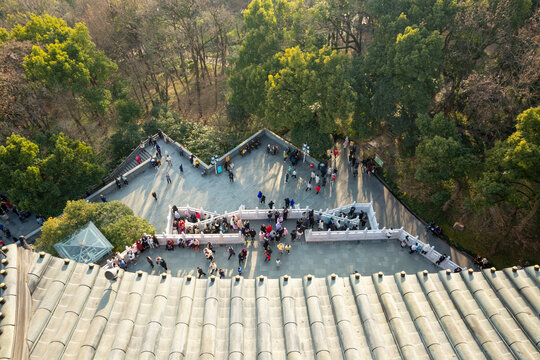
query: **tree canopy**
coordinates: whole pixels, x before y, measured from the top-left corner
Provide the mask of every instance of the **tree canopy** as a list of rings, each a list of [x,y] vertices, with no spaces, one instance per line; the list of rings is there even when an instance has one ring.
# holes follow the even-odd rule
[[[233,148],[237,140],[265,125],[300,147],[306,142],[317,157],[333,144],[333,139],[348,136],[358,142],[369,141],[369,145],[360,146],[364,156],[380,155],[387,160],[379,173],[422,216],[437,217],[446,231],[471,251],[502,257],[507,253],[483,240],[489,237],[501,238],[516,260],[522,260],[540,252],[530,233],[523,230],[522,221],[531,221],[532,234],[538,229],[535,149],[530,124],[540,100],[540,8],[532,0],[459,1],[455,0],[392,1],[384,0],[246,0],[236,1],[179,0],[147,1],[71,0],[63,3],[53,0],[27,1],[6,0],[0,3],[0,139],[3,143],[12,132],[37,141],[39,161],[29,161],[18,176],[25,176],[29,184],[41,183],[46,146],[37,140],[44,133],[61,131],[73,138],[86,140],[112,168],[148,134],[159,127],[204,158]],[[466,224],[466,233],[451,233],[454,220]],[[519,257],[512,241],[527,241]],[[55,189],[43,186],[37,194],[55,194]]]
[[[123,251],[125,247],[131,245],[145,233],[150,234],[155,234],[155,228],[145,219],[134,216],[133,211],[127,206],[118,201],[114,201],[103,203],[88,203],[84,200],[68,201],[62,213],[62,216],[49,218],[44,224],[41,230],[41,234],[36,243],[39,248],[51,253],[55,254],[54,244],[63,240],[77,230],[91,221],[98,228],[114,247],[114,251]]]
[[[502,200],[507,201],[519,208],[524,208],[534,212],[538,211],[540,199],[539,185],[540,173],[540,107],[527,109],[517,117],[516,131],[509,136],[506,140],[497,142],[493,148],[487,152],[486,172],[476,186],[485,202],[492,205]]]
[[[14,38],[22,40],[33,40],[43,45],[33,47],[31,54],[25,57],[24,64],[25,69],[30,79],[41,83],[53,91],[59,88],[69,91],[74,96],[81,96],[85,101],[86,106],[96,113],[102,116],[107,112],[111,99],[110,91],[105,86],[108,79],[117,69],[116,64],[109,59],[102,51],[96,49],[86,26],[81,23],[77,23],[74,28],[69,28],[63,20],[47,16],[43,17],[33,16],[30,22],[23,27],[17,27],[11,32]]]
[[[278,70],[274,75],[269,75],[266,84],[265,116],[268,122],[275,127],[293,130],[293,136],[296,143],[307,143],[312,147],[311,152],[317,155],[324,154],[332,145],[330,135],[337,131],[340,119],[347,120],[352,111],[355,95],[345,77],[345,69],[348,64],[348,59],[337,52],[325,47],[315,52],[304,52],[297,46],[286,50],[275,55]]]
[[[5,146],[0,146],[0,170],[5,175],[0,178],[0,186],[15,205],[22,209],[31,211],[46,216],[58,215],[66,202],[71,199],[75,199],[84,194],[88,187],[98,182],[104,174],[104,170],[97,162],[91,147],[79,141],[70,139],[62,133],[57,134],[50,134],[45,140],[41,148],[35,143],[23,137],[14,134],[9,137]]]

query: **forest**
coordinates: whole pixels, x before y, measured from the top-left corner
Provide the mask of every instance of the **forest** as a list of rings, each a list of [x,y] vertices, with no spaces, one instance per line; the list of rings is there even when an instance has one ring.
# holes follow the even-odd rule
[[[480,254],[497,266],[530,265],[540,261],[539,221],[540,137],[540,12],[537,0],[229,0],[5,0],[0,3],[0,170],[9,176],[0,177],[0,188],[19,206],[48,215],[57,215],[68,200],[77,198],[115,166],[148,135],[161,129],[204,159],[224,153],[261,127],[267,127],[298,145],[309,142],[313,155],[323,160],[335,140],[348,137],[357,143],[364,157],[380,156],[385,164],[376,171],[398,197],[423,219],[440,224],[449,242],[473,255]],[[73,181],[56,180],[51,174],[62,173]],[[453,229],[456,222],[463,224],[465,229]]]

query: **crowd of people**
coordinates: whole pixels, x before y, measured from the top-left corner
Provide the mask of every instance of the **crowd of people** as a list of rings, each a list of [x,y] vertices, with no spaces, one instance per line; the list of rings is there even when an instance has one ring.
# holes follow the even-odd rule
[[[275,260],[277,267],[281,265],[282,255],[289,253],[294,242],[303,238],[307,229],[324,231],[364,229],[368,223],[367,214],[352,207],[348,211],[330,215],[312,210],[304,212],[290,232],[285,225],[291,208],[296,205],[293,198],[284,198],[284,206],[279,210],[274,202],[259,191],[257,196],[259,204],[267,204],[269,208],[266,221],[257,231],[248,220],[244,220],[235,215],[219,216],[210,213],[180,209],[176,206],[172,206],[173,226],[173,233],[189,235],[202,233],[209,234],[241,233],[245,243],[244,248],[237,254],[238,262],[237,273],[241,275],[248,253],[246,249],[258,239],[262,247],[263,261],[267,263]],[[306,163],[310,170],[305,188],[306,192],[314,190],[314,194],[319,194],[325,186],[336,181],[338,174],[337,163],[339,152],[335,147],[330,153],[330,159],[315,166],[310,162]],[[296,167],[302,155],[301,151],[289,147],[281,152],[277,145],[268,144],[266,151],[269,155],[282,154],[285,167],[285,183],[299,178]],[[369,174],[373,174],[376,164],[370,159],[357,160],[357,148],[346,139],[343,150],[348,152],[348,164],[353,176],[357,177],[360,165]],[[210,241],[203,246],[202,252],[208,263],[208,271],[204,265],[197,268],[198,277],[204,276],[208,273],[224,277],[225,271],[217,265],[215,255],[216,250]],[[125,266],[135,261],[140,253],[157,244],[148,237],[144,237],[125,253],[127,258],[115,260],[113,266]],[[173,251],[177,248],[191,248],[199,251],[201,246],[198,240],[185,237],[178,239],[167,239],[165,246],[167,251]],[[407,239],[402,241],[402,246],[408,248],[410,254],[426,254],[433,248],[429,245]],[[233,164],[229,162],[225,165],[230,181],[234,181]],[[155,160],[161,159],[161,150],[156,142]],[[189,160],[192,165],[197,168],[199,164],[198,160],[192,155]],[[449,256],[443,255],[436,261],[438,265],[448,260]],[[228,261],[237,253],[230,245]],[[157,257],[155,263],[163,267],[164,259]],[[146,258],[152,267],[156,266],[152,258]],[[121,185],[122,178],[116,180]]]

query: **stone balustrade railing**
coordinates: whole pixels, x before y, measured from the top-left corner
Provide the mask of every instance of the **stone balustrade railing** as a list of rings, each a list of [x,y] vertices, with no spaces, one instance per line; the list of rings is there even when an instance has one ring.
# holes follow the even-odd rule
[[[237,210],[230,213],[226,211],[221,215],[216,212],[212,212],[201,209],[194,208],[187,206],[178,208],[179,213],[184,216],[185,212],[205,214],[209,214],[210,217],[194,223],[186,221],[185,228],[192,228],[197,227],[202,230],[208,225],[212,224],[217,219],[226,219],[228,222],[234,216],[243,220],[266,220],[269,209],[265,208],[246,209],[243,205]],[[359,226],[360,218],[352,219],[346,219],[339,216],[340,213],[344,212],[348,213],[351,207],[354,206],[356,214],[362,211],[366,213],[370,224],[369,228],[374,229],[378,229],[378,224],[376,221],[372,203],[355,203],[330,210],[314,210],[316,218],[319,213],[324,220],[331,218],[336,221],[345,221],[349,225],[354,225]],[[312,209],[308,207],[302,208],[298,204],[293,208],[289,208],[288,219],[297,219],[301,218]],[[167,218],[167,226],[165,230],[165,234],[172,234],[174,217],[172,215],[172,206],[169,204],[169,212]]]
[[[442,255],[431,246],[419,240],[419,236],[414,236],[402,229],[388,229],[384,228],[380,230],[367,230],[323,231],[318,231],[306,230],[305,237],[306,242],[331,242],[371,240],[397,240],[401,241],[406,240],[407,248],[417,243],[425,253],[418,253],[423,256],[431,262],[443,269],[448,269],[452,271],[460,267],[448,257],[438,265],[436,263]]]

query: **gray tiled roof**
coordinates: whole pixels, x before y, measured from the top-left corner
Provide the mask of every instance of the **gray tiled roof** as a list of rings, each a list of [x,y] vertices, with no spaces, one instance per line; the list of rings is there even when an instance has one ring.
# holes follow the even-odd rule
[[[106,279],[100,267],[65,261],[46,254],[42,257],[11,245],[7,249],[8,261],[1,282],[8,286],[0,291],[6,300],[1,309],[5,317],[0,322],[0,359],[14,358],[22,337],[29,358],[36,359],[276,359],[346,359],[540,359],[540,296],[538,267],[479,272],[352,275],[346,278],[338,276],[270,279],[266,278],[198,279],[191,277],[154,276],[120,271],[118,278],[112,281]],[[17,313],[28,315],[27,327],[19,323]]]

